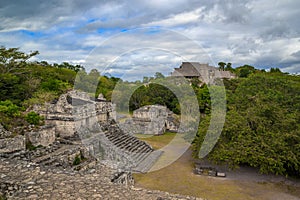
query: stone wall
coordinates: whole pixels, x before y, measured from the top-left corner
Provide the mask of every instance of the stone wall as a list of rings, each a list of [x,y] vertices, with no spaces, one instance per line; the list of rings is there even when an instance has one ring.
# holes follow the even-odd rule
[[[20,135],[13,138],[0,139],[0,154],[3,153],[9,153],[22,150],[25,150],[25,137]]]
[[[159,135],[164,133],[166,130],[174,132],[177,132],[179,125],[179,123],[174,113],[171,112],[167,107],[159,105],[149,105],[140,108],[134,111],[132,119],[129,119],[122,125],[126,132],[134,134],[136,133],[147,134]]]
[[[42,127],[37,131],[28,132],[25,134],[26,138],[26,140],[30,142],[33,146],[48,146],[52,144],[55,140],[55,126],[45,126],[43,127]]]
[[[61,95],[57,101],[53,103],[48,103],[43,106],[35,107],[35,111],[41,115],[45,117],[45,121],[47,125],[54,125],[56,129],[55,128],[56,135],[64,138],[71,137],[82,127],[84,127],[91,130],[96,123],[110,120],[116,118],[115,109],[115,105],[109,102],[102,98],[101,99],[92,100],[87,93],[73,90],[65,94]]]
[[[11,137],[12,133],[8,131],[0,124],[0,139]]]

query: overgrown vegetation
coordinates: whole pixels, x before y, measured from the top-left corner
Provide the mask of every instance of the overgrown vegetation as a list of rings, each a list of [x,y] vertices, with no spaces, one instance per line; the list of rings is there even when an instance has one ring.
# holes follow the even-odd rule
[[[24,127],[31,124],[36,125],[43,125],[43,118],[36,113],[29,111],[35,105],[42,105],[46,102],[50,102],[56,99],[61,95],[74,87],[75,80],[77,73],[80,73],[79,79],[75,88],[92,93],[97,97],[101,92],[110,101],[112,91],[116,83],[120,79],[112,77],[100,76],[100,74],[97,70],[93,70],[89,73],[86,73],[84,67],[80,65],[73,65],[66,62],[59,64],[56,63],[50,64],[45,61],[37,62],[30,62],[29,59],[39,53],[39,52],[24,53],[17,48],[10,48],[0,47],[0,120],[2,125],[7,129],[13,132],[16,131],[13,127]],[[17,130],[18,134],[22,134],[23,133]]]
[[[247,78],[224,81],[227,89],[227,111],[226,120],[221,137],[213,150],[208,157],[215,162],[225,162],[229,164],[233,167],[240,165],[247,165],[259,168],[262,173],[270,173],[287,175],[300,176],[300,76],[287,75],[277,70],[274,70],[268,73],[264,72],[252,74]],[[197,137],[194,142],[195,155],[197,155],[209,124],[210,115],[206,115],[201,121]]]
[[[87,159],[85,158],[84,157],[81,153],[79,154],[77,154],[74,158],[73,162],[73,166],[79,165],[81,163],[85,160]]]
[[[226,70],[237,74],[238,79],[224,80],[227,97],[227,112],[225,125],[220,139],[208,158],[217,162],[225,162],[234,167],[242,164],[260,168],[261,172],[289,175],[300,176],[300,76],[282,73],[278,68],[273,68],[268,72],[256,69],[248,64],[233,69],[230,63],[219,62],[220,70]],[[30,58],[39,52],[23,53],[17,48],[10,48],[0,47],[0,122],[7,129],[17,134],[22,134],[23,128],[15,129],[15,127],[25,127],[31,124],[37,126],[43,124],[43,118],[36,113],[30,111],[33,105],[54,101],[61,94],[73,88],[82,90],[90,93],[96,98],[101,92],[109,101],[113,97],[119,101],[117,105],[120,110],[125,109],[129,101],[129,110],[131,111],[145,105],[154,104],[160,104],[166,106],[175,113],[180,113],[180,107],[177,98],[171,90],[157,83],[157,80],[166,78],[160,73],[156,73],[154,77],[145,77],[143,81],[127,82],[115,77],[101,76],[97,70],[91,70],[88,74],[81,65],[73,65],[65,62],[61,64],[50,64],[45,61],[37,62],[29,62]],[[209,89],[207,85],[199,83],[199,80],[195,79],[190,82],[198,99],[200,112],[202,117],[197,136],[193,142],[194,155],[197,155],[210,121],[211,103]],[[117,83],[121,83],[118,88],[114,89]]]
[[[26,141],[26,145],[25,143],[26,147],[26,149],[30,151],[33,151],[37,149],[37,148],[41,148],[42,146],[41,145],[37,146],[34,146],[30,141]]]

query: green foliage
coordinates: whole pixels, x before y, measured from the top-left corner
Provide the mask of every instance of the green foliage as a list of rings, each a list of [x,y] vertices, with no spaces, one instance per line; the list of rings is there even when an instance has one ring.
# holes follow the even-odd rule
[[[42,105],[47,102],[50,102],[59,97],[57,93],[53,91],[48,91],[50,92],[39,90],[38,91],[34,93],[30,99],[25,100],[25,101],[21,104],[28,108],[30,108],[34,105]]]
[[[233,167],[243,164],[259,168],[262,173],[269,173],[300,176],[300,81],[300,77],[271,72],[272,73],[256,73],[244,79],[232,80],[228,80],[224,83],[227,88],[227,95],[228,97],[226,122],[224,126],[222,134],[217,144],[208,157],[217,162],[225,162]],[[209,124],[209,114],[201,122],[197,137],[194,141],[194,154],[197,155]]]
[[[81,153],[79,154],[77,154],[74,159],[73,162],[74,167],[75,165],[79,165],[81,163],[85,160],[86,160],[86,157],[85,159]]]
[[[76,155],[73,162],[73,165],[79,165],[81,163],[81,159],[80,155]]]
[[[30,124],[36,125],[40,125],[42,122],[44,118],[38,114],[33,111],[32,111],[28,113],[27,113],[25,117],[25,120]]]
[[[249,65],[244,65],[236,68],[236,72],[238,76],[239,77],[244,78],[248,77],[251,74],[258,72],[260,70],[255,69],[253,66]]]
[[[270,71],[270,73],[282,73],[280,69],[278,68],[271,68]]]
[[[201,113],[209,114],[211,109],[211,100],[209,90],[206,84],[205,84],[200,87],[196,86],[194,86],[195,93],[196,93],[199,104],[199,108]]]
[[[34,56],[38,54],[38,51],[32,52],[28,54],[27,54],[23,52],[19,51],[19,48],[10,48],[6,49],[5,47],[0,47],[0,73],[6,74],[7,73],[16,74],[20,74],[25,73],[26,67],[27,69],[27,63],[26,65],[27,60]]]
[[[24,121],[22,113],[23,109],[23,108],[18,106],[14,104],[9,100],[4,100],[6,101],[0,101],[0,121],[1,123],[7,130],[15,132],[13,130],[13,128],[18,126],[22,126],[27,123]]]
[[[38,147],[33,145],[30,141],[26,141],[26,145],[25,143],[26,147],[26,149],[30,151],[33,151],[37,149]]]
[[[175,113],[178,114],[180,113],[179,104],[178,100],[173,92],[164,86],[155,83],[151,83],[146,86],[142,85],[135,90],[130,99],[129,106],[130,111],[132,111],[146,105],[152,105],[156,104],[163,105],[167,107]]]
[[[20,114],[21,108],[14,104],[9,100],[4,100],[6,101],[0,101],[0,112],[5,114],[10,117],[15,117],[20,116],[21,112]]]
[[[63,93],[65,91],[69,88],[70,88],[69,84],[60,80],[54,79],[50,79],[46,81],[41,84],[41,89],[48,92],[51,91],[57,92],[59,93]]]
[[[54,66],[49,64],[45,61],[40,62],[30,62],[27,60],[39,53],[37,51],[28,53],[21,52],[18,48],[10,48],[0,47],[0,103],[0,119],[2,124],[8,129],[12,131],[15,126],[26,126],[27,123],[25,117],[31,123],[36,124],[38,118],[33,116],[34,115],[25,116],[21,113],[27,108],[29,108],[35,104],[42,104],[47,101],[51,101],[56,98],[61,94],[73,87],[77,69],[83,70],[84,68],[80,66],[72,66],[71,64],[65,63],[61,64],[61,67]]]
[[[220,70],[224,70],[225,68],[226,63],[222,62],[220,62],[218,63],[219,69]]]

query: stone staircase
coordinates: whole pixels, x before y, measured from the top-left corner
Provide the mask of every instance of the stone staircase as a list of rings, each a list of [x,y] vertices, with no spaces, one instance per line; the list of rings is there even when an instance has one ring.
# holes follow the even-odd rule
[[[136,172],[145,173],[150,170],[150,169],[155,163],[162,154],[164,152],[157,150],[159,151],[155,151],[149,144],[144,141],[142,141],[132,135],[126,134],[119,128],[117,124],[109,124],[111,126],[102,128],[104,132],[102,137],[101,142],[106,150],[106,154],[115,154],[113,155],[106,155],[111,159],[115,159],[119,161],[122,160],[124,167],[132,171]]]

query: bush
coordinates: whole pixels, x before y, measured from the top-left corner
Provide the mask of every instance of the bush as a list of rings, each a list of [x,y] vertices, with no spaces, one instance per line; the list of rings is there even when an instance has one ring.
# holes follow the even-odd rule
[[[4,113],[5,114],[10,117],[15,117],[20,116],[20,112],[21,108],[14,104],[9,100],[5,100],[7,101],[0,101],[0,112]]]
[[[25,120],[29,123],[35,125],[40,125],[41,123],[42,120],[43,122],[43,117],[42,117],[38,114],[33,111],[29,112],[25,117]]]
[[[79,165],[80,164],[82,160],[81,161],[81,156],[80,155],[76,155],[73,162],[73,165]]]

